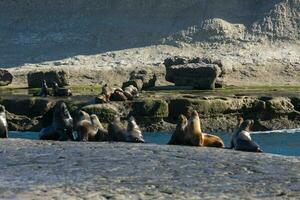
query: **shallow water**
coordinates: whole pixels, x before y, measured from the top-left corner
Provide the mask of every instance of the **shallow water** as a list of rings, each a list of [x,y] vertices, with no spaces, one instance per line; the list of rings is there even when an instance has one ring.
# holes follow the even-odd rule
[[[258,143],[265,153],[270,153],[283,155],[294,156],[300,156],[300,129],[294,129],[292,130],[282,130],[266,132],[255,132],[251,135],[252,139]],[[172,135],[166,132],[157,132],[155,133],[145,133],[144,138],[147,143],[164,144],[168,143],[171,136]],[[38,139],[38,133],[34,132],[10,132],[9,135],[10,138],[36,139]],[[221,137],[225,143],[226,146],[228,146],[231,135],[224,133],[218,133],[217,135]]]

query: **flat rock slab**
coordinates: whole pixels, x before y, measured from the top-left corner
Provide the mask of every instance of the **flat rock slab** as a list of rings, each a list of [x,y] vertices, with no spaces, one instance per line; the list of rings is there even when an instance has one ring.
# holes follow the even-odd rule
[[[35,141],[15,139],[0,140],[0,199],[7,199],[217,199],[256,199],[260,198],[267,199],[287,199],[285,198],[296,199],[300,196],[300,158],[280,156],[268,154],[258,154],[219,149],[145,144],[113,143],[83,143]]]

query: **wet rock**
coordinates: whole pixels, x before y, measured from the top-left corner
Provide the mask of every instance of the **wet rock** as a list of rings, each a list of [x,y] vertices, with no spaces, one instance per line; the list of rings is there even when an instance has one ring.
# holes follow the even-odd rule
[[[266,103],[266,105],[268,110],[273,114],[286,114],[290,113],[294,111],[294,106],[289,98],[281,97],[276,97],[269,100]]]
[[[11,73],[6,70],[2,69],[0,69],[0,86],[4,86],[8,85],[12,83],[13,77]]]
[[[31,72],[27,74],[27,77],[28,87],[33,88],[39,88],[44,79],[47,83],[49,87],[54,87],[53,82],[55,82],[57,83],[59,87],[67,86],[69,83],[69,79],[67,74],[68,73],[62,70],[61,71],[57,71],[39,72]]]
[[[8,112],[13,113],[19,115],[24,115],[30,117],[35,117],[43,115],[53,107],[53,102],[52,102],[47,99],[35,97],[30,97],[32,98],[24,98],[26,99],[21,98],[17,98],[11,99],[13,98],[3,99],[1,100],[1,104],[3,104]]]
[[[117,107],[111,104],[92,104],[94,105],[90,105],[82,107],[81,110],[85,111],[86,112],[91,115],[92,114],[96,114],[100,121],[104,123],[108,123],[113,121],[114,117],[119,114]]]
[[[24,115],[17,115],[12,113],[6,112],[7,121],[8,125],[8,130],[11,131],[32,131],[39,132],[42,127],[38,119],[34,118],[30,118]]]

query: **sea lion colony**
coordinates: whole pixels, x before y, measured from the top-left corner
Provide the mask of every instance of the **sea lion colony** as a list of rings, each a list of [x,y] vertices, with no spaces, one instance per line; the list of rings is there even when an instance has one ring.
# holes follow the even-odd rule
[[[119,116],[115,116],[114,122],[109,123],[107,131],[102,125],[98,117],[94,114],[91,115],[81,110],[77,114],[75,120],[71,116],[65,103],[61,101],[56,103],[53,109],[52,123],[43,128],[40,132],[39,137],[42,140],[76,141],[82,141],[86,142],[91,141],[110,141],[125,142],[144,143],[142,132],[133,116],[129,118],[126,123],[122,122]],[[173,145],[183,145],[205,147],[209,147],[226,148],[222,139],[217,136],[211,134],[203,133],[201,129],[201,121],[197,112],[193,110],[190,115],[189,119],[183,115],[179,115],[177,125],[168,144]],[[250,131],[253,124],[252,120],[244,120],[239,117],[229,148],[237,150],[255,152],[262,152],[258,145],[250,138]],[[0,106],[0,137],[4,138],[8,137],[8,132],[7,123],[5,115],[5,110],[4,106]]]

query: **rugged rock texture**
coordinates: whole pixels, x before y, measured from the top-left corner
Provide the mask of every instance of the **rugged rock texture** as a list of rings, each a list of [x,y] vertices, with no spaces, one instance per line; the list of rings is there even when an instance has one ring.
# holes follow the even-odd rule
[[[0,86],[4,86],[8,85],[12,83],[13,77],[11,73],[6,70],[0,69]]]
[[[192,86],[193,88],[200,89],[214,89],[215,87],[216,80],[220,73],[220,71],[217,65],[208,64],[200,63],[192,63],[188,64],[172,66],[166,69],[166,77],[168,77],[167,81],[173,82],[177,86]]]
[[[55,71],[41,72],[43,71],[37,72],[32,72],[27,74],[27,77],[28,87],[33,88],[40,88],[42,84],[43,80],[46,80],[48,87],[53,87],[53,82],[55,81],[58,85],[60,87],[65,86],[69,84],[68,76],[66,72],[62,70],[63,71]]]
[[[300,159],[296,157],[289,157],[264,154],[247,153],[211,148],[197,148],[177,146],[117,143],[83,143],[16,140],[0,140],[0,183],[0,199],[7,199],[51,199],[55,198],[72,199],[160,199],[283,199],[297,199],[300,194],[299,174],[300,166]]]

